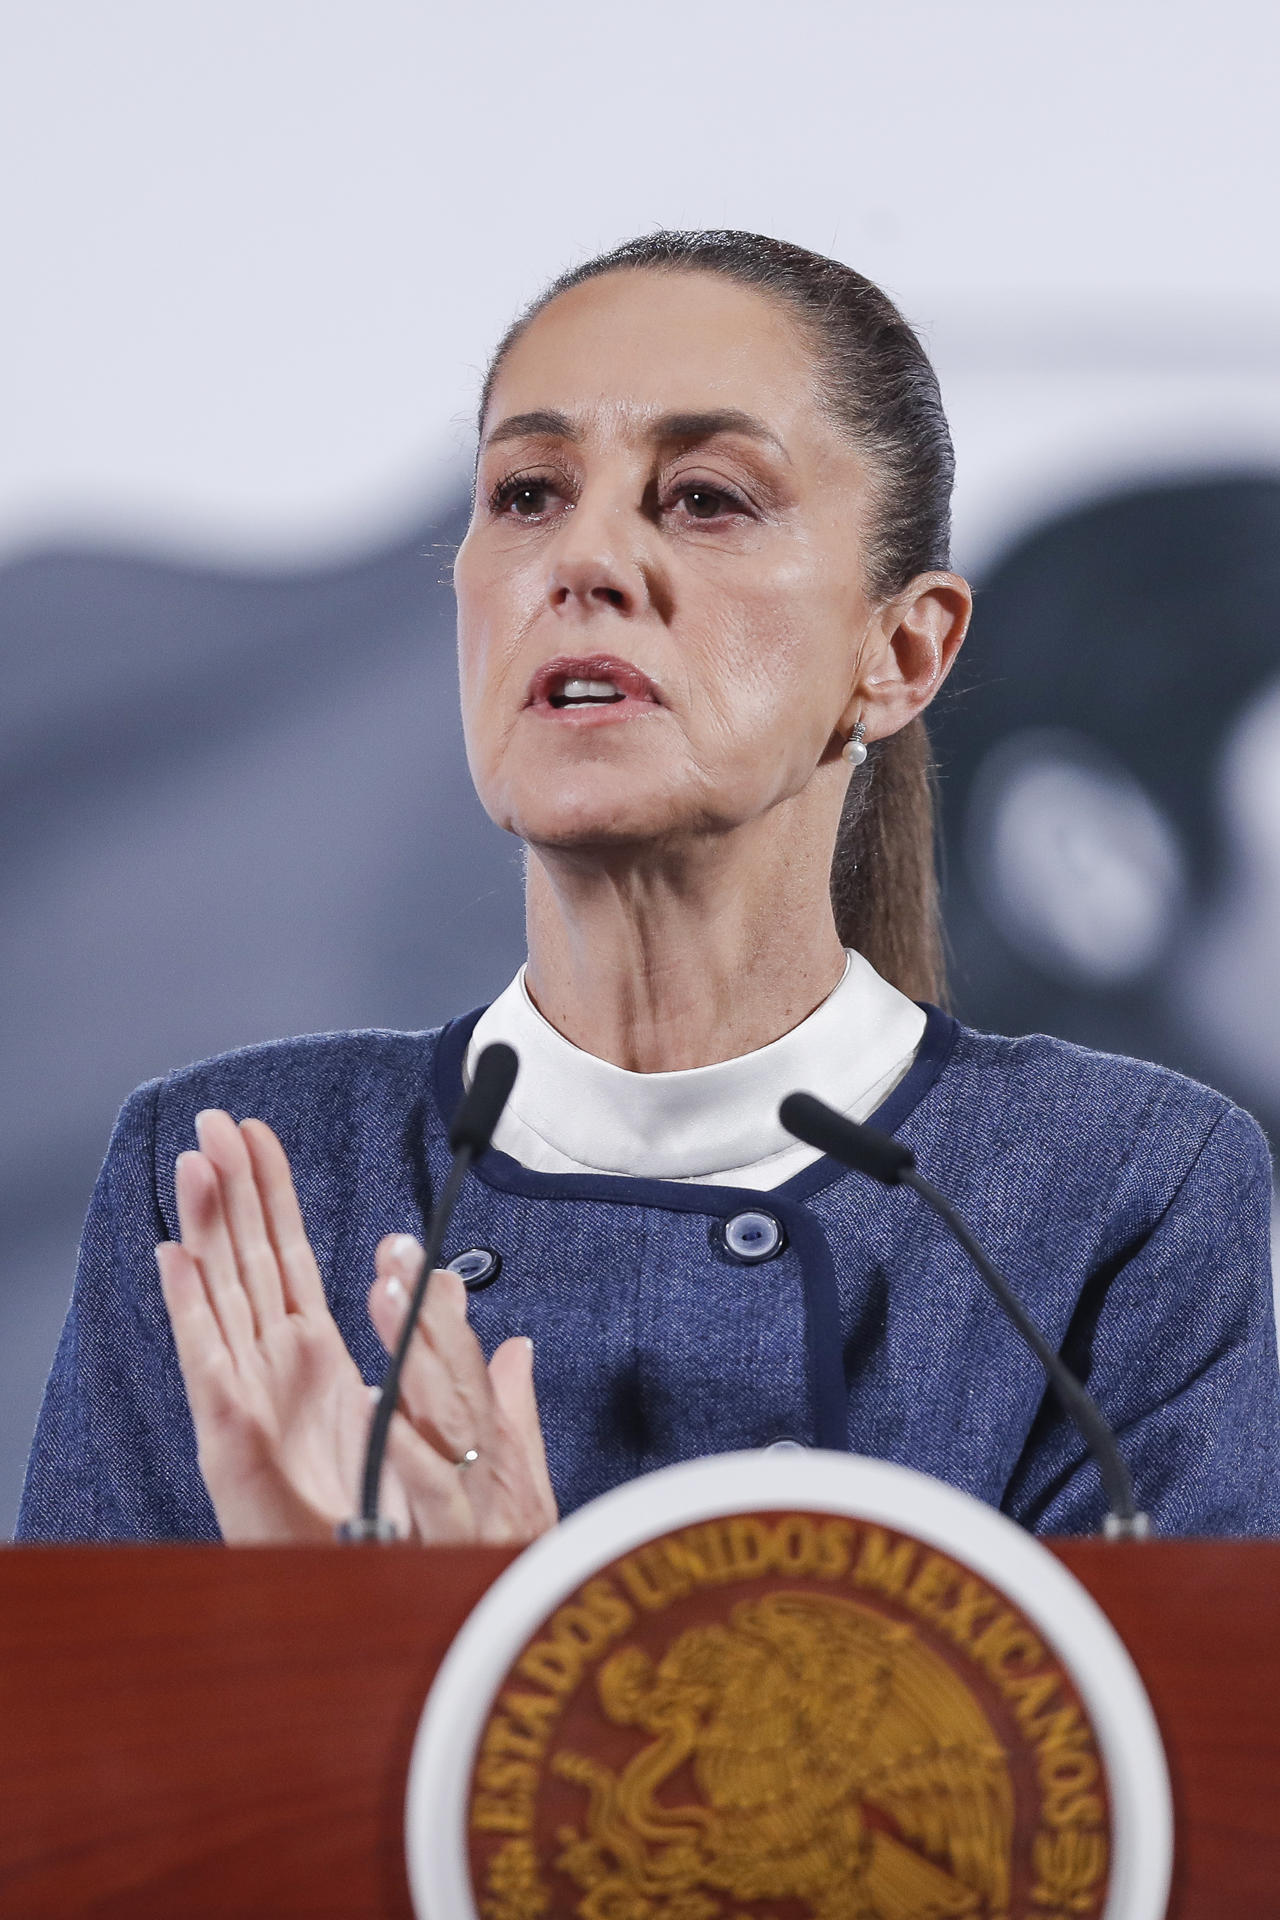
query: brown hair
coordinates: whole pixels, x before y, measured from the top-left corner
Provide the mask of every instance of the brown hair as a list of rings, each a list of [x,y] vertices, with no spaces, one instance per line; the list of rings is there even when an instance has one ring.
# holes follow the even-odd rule
[[[561,275],[518,319],[499,343],[486,379],[480,409],[482,422],[496,375],[507,351],[535,316],[564,291],[613,271],[643,269],[715,272],[787,301],[808,328],[814,341],[824,403],[838,422],[872,457],[878,521],[868,560],[868,591],[888,599],[919,573],[948,567],[954,457],[936,376],[917,336],[887,296],[865,277],[836,261],[776,239],[741,231],[659,231],[627,242]],[[831,875],[831,898],[839,936],[909,997],[941,1001],[945,988],[935,847],[934,768],[924,721],[917,717],[898,733],[872,745],[865,766],[851,781],[837,836]]]

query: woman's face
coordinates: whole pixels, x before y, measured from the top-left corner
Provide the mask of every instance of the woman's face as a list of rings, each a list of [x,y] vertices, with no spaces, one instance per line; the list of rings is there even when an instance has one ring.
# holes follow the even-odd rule
[[[623,270],[592,280],[558,297],[529,326],[503,361],[483,424],[475,509],[456,564],[463,716],[473,780],[491,818],[537,847],[591,849],[723,832],[757,818],[820,779],[843,792],[839,747],[860,712],[857,669],[873,609],[862,586],[870,494],[866,459],[821,410],[811,352],[798,325],[778,301],[711,273]]]

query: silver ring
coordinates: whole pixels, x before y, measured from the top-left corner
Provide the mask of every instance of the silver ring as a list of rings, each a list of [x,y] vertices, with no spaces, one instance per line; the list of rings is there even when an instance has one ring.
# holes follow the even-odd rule
[[[459,1471],[465,1471],[475,1464],[479,1458],[479,1451],[475,1448],[469,1448],[455,1464]]]

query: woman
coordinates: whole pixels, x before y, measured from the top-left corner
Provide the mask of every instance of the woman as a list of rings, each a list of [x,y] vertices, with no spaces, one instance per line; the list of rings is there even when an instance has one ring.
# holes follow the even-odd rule
[[[500,346],[483,395],[474,516],[456,564],[463,717],[473,778],[489,814],[528,846],[528,968],[490,1009],[431,1034],[352,1034],[278,1043],[202,1064],[137,1092],[121,1115],[90,1214],[77,1290],[41,1415],[21,1520],[25,1537],[324,1538],[352,1510],[369,1397],[416,1271],[422,1222],[447,1163],[446,1126],[479,1046],[508,1038],[523,1060],[512,1104],[458,1207],[448,1271],[434,1275],[394,1429],[388,1503],[400,1526],[426,1539],[526,1539],[604,1488],[679,1458],[779,1443],[844,1447],[938,1473],[1044,1532],[1090,1529],[1103,1512],[1096,1469],[966,1262],[909,1192],[887,1194],[791,1142],[775,1118],[780,1097],[800,1087],[900,1135],[969,1218],[1118,1429],[1144,1508],[1169,1532],[1275,1528],[1280,1415],[1267,1257],[1268,1157],[1255,1125],[1216,1094],[1160,1070],[1039,1039],[1012,1041],[967,1032],[933,1006],[940,976],[924,710],[951,668],[970,614],[969,590],[947,565],[952,452],[933,373],[915,337],[882,293],[844,267],[760,236],[657,234],[566,275]]]

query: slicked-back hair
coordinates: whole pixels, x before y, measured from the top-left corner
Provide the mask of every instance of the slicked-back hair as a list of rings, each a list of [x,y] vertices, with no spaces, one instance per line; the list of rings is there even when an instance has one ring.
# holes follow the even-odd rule
[[[864,558],[867,590],[874,599],[888,600],[919,574],[948,567],[954,455],[936,375],[919,339],[888,296],[872,282],[844,264],[786,242],[746,231],[660,231],[631,240],[562,274],[521,314],[499,344],[487,374],[480,406],[481,427],[503,358],[534,318],[562,293],[605,274],[624,271],[708,272],[722,275],[786,303],[812,342],[818,397],[834,421],[867,456],[874,492],[874,522]],[[831,872],[831,897],[839,938],[862,952],[887,979],[912,998],[942,1002],[945,984],[935,849],[935,781],[925,722],[917,717],[901,731],[871,746],[866,764],[852,779],[838,830]]]

